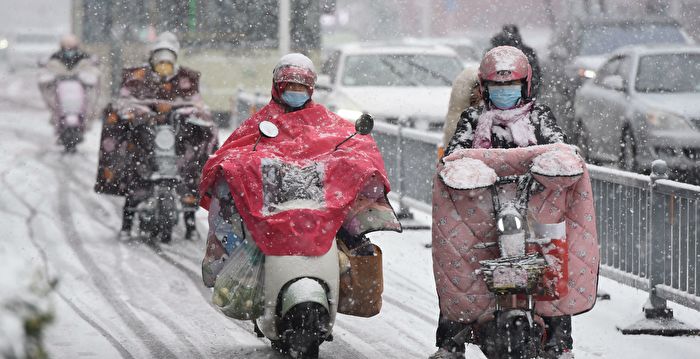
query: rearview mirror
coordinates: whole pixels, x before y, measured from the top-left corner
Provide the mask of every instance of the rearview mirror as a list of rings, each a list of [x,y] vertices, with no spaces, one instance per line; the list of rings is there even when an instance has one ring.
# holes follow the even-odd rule
[[[329,91],[332,89],[332,85],[330,76],[326,74],[319,74],[316,81],[314,88],[317,89]]]
[[[360,116],[360,118],[356,120],[355,124],[355,128],[356,132],[362,135],[366,135],[370,133],[373,129],[374,121],[371,115],[365,113]]]
[[[262,137],[269,138],[276,138],[279,134],[279,128],[273,123],[269,121],[261,121],[258,126],[261,136],[257,138],[252,151],[256,151],[256,148]]]
[[[356,132],[351,135],[347,138],[341,142],[335,147],[334,151],[336,150],[343,144],[352,138],[358,133],[364,135],[370,134],[373,128],[374,121],[371,115],[364,113],[355,122],[355,130]]]
[[[279,132],[279,130],[277,126],[273,123],[269,121],[261,121],[258,127],[261,134],[263,136],[267,138],[274,138],[278,136]]]
[[[611,75],[604,78],[601,83],[604,86],[611,89],[619,91],[625,91],[624,81],[622,77],[619,75]]]

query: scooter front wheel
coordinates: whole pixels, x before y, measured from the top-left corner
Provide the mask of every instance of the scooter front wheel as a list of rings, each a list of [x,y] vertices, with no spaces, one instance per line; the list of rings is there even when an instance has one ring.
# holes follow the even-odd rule
[[[325,339],[329,330],[328,326],[329,320],[327,311],[324,307],[317,303],[311,302],[304,302],[296,305],[287,312],[282,320],[281,327],[281,337],[284,339],[272,341],[273,348],[287,354],[292,358],[299,359],[317,359],[319,355],[319,349],[320,345]]]
[[[66,128],[60,133],[61,142],[64,146],[65,152],[68,153],[72,153],[76,152],[76,145],[80,142],[80,138],[81,134],[79,128]]]

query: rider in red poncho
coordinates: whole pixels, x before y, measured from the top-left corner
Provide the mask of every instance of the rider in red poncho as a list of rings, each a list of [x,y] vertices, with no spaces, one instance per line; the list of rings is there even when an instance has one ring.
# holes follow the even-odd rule
[[[234,203],[247,229],[262,252],[267,255],[294,255],[317,256],[327,252],[336,236],[361,253],[364,249],[371,252],[373,248],[364,234],[382,227],[399,230],[400,226],[385,197],[389,190],[389,185],[381,156],[372,136],[356,136],[335,150],[337,145],[355,132],[353,124],[311,100],[316,77],[312,61],[302,54],[288,54],[282,58],[273,71],[272,101],[234,131],[221,148],[209,160],[205,166],[200,187],[203,207],[208,208],[214,185],[219,179],[225,179]],[[253,151],[254,144],[261,138],[258,126],[263,121],[270,121],[279,128],[278,137],[261,139]],[[354,215],[356,208],[372,205],[372,219],[358,221]]]

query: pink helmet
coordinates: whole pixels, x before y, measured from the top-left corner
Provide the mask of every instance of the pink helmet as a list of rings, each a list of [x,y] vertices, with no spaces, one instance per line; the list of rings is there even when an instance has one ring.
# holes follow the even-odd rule
[[[273,77],[272,96],[275,100],[280,101],[281,94],[285,89],[288,83],[297,83],[305,86],[310,96],[312,95],[317,77],[313,63],[309,58],[302,54],[298,53],[293,53],[283,56],[273,70]]]
[[[481,87],[482,94],[485,88],[484,81],[504,82],[521,79],[525,79],[526,85],[524,89],[526,92],[524,97],[530,97],[531,88],[532,70],[526,55],[520,50],[511,46],[498,46],[488,51],[484,56],[480,64],[478,76]]]

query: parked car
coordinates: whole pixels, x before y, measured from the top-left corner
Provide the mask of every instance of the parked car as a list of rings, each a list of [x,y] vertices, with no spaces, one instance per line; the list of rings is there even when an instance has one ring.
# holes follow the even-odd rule
[[[621,47],[633,45],[670,43],[675,44],[691,44],[692,40],[674,19],[662,17],[654,17],[620,18],[600,15],[562,22],[562,28],[556,29],[549,47],[549,58],[543,63],[543,72],[544,96],[553,108],[561,125],[569,135],[573,135],[573,104],[576,93],[585,80],[595,77],[596,71],[610,53]]]
[[[40,32],[32,30],[18,32],[6,39],[5,45],[7,53],[7,59],[10,70],[15,70],[19,68],[36,66],[40,60],[47,60],[49,56],[59,48],[59,44],[60,32]]]
[[[423,130],[440,131],[444,123],[453,79],[463,70],[464,65],[453,49],[443,46],[431,45],[348,44],[333,50],[323,64],[316,86],[314,97],[316,101],[325,105],[343,117],[353,120],[357,119],[363,112],[371,113],[377,120],[396,124],[401,119],[403,125]]]
[[[700,155],[700,46],[639,46],[624,48],[610,56],[598,71],[595,80],[587,82],[578,91],[574,107],[577,133],[574,139],[587,157],[593,161],[618,163],[623,170],[648,172],[652,161],[656,159],[664,159],[678,179],[698,180]]]
[[[428,45],[441,45],[446,46],[454,50],[465,65],[466,66],[475,65],[473,66],[478,66],[485,51],[486,46],[480,46],[479,42],[466,37],[422,37],[424,38],[407,37],[402,40],[403,43],[407,45],[419,45],[423,46]]]

